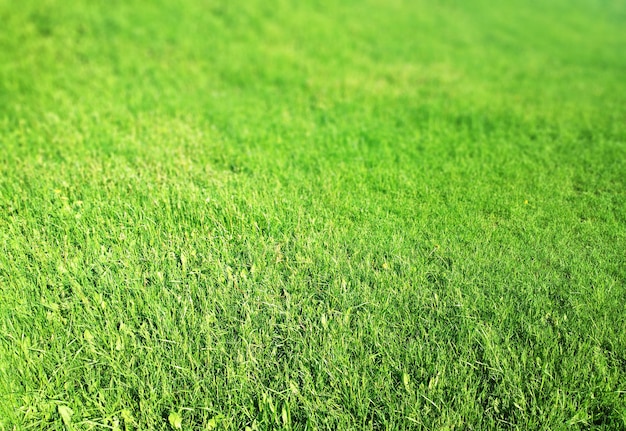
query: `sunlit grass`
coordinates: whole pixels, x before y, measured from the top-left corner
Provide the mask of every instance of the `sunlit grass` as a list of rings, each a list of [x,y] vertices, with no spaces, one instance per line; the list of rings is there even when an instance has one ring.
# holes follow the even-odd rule
[[[365,1],[260,2],[48,2],[0,1],[0,429],[397,429],[623,429],[626,425],[626,104],[625,7],[621,3],[585,0],[536,3]]]

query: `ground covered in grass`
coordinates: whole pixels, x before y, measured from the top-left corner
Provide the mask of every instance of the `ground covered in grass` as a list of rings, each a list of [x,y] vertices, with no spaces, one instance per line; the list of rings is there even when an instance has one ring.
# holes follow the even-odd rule
[[[0,429],[222,429],[231,430],[624,429],[626,425],[626,139],[626,7],[623,2],[591,0],[529,2],[363,0],[277,1],[0,1]]]

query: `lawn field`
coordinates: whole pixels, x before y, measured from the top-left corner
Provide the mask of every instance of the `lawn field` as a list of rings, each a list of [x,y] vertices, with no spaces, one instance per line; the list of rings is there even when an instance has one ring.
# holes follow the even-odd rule
[[[126,0],[0,0],[0,430],[626,430],[626,3],[618,0],[437,0]]]

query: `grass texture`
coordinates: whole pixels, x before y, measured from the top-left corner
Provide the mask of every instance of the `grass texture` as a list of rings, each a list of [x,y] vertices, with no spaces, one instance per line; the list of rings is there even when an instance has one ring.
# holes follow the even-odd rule
[[[0,0],[0,430],[355,430],[626,429],[626,5],[619,0],[473,1],[372,0],[120,1]]]

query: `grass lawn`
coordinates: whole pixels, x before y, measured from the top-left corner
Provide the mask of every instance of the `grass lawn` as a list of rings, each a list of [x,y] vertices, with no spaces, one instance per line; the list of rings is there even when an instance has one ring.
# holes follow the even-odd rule
[[[176,0],[0,0],[0,430],[533,430],[626,430],[626,3],[616,0],[485,1],[367,0]]]

